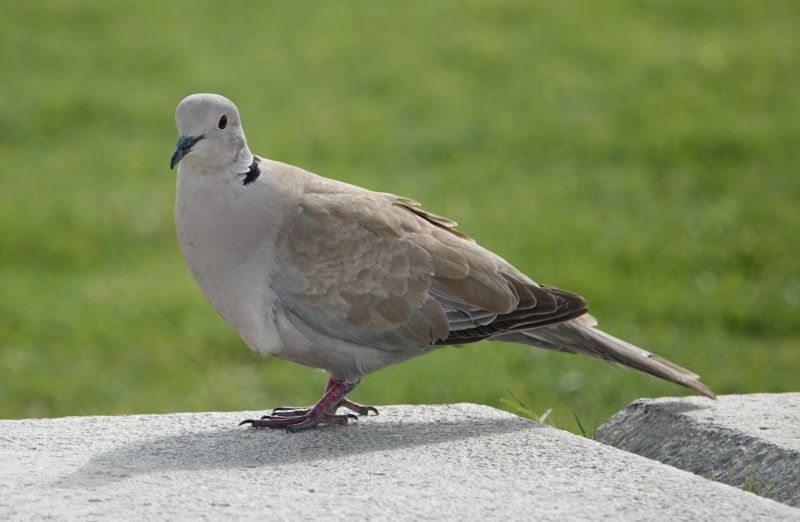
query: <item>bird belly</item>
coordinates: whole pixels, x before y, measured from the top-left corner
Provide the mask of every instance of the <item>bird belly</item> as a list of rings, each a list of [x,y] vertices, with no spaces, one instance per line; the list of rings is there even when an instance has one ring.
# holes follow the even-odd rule
[[[327,370],[337,379],[352,381],[358,380],[362,376],[390,365],[398,363],[426,352],[409,350],[387,350],[360,344],[327,335],[310,326],[289,310],[277,308],[274,318],[274,325],[280,341],[275,352],[270,352],[273,356],[307,366]]]

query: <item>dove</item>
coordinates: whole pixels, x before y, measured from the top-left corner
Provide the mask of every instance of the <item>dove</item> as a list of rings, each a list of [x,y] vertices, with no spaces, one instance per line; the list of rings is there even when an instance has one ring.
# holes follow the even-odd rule
[[[586,354],[679,384],[707,397],[716,398],[694,372],[599,330],[585,300],[579,294],[538,283],[457,229],[455,222],[425,210],[414,200],[321,177],[306,170],[253,154],[248,146],[237,106],[222,95],[200,93],[185,97],[177,107],[175,117],[179,136],[169,167],[178,166],[175,217],[178,240],[191,274],[211,305],[253,351],[328,372],[331,376],[320,400],[309,408],[280,407],[258,419],[246,419],[242,423],[258,428],[284,428],[293,432],[317,426],[347,424],[350,420],[377,412],[374,407],[357,404],[347,398],[365,375],[441,348],[487,340],[518,343],[557,351]]]

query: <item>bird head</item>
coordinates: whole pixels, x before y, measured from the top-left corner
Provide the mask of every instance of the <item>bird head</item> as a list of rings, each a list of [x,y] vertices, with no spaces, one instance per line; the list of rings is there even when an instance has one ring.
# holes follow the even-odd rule
[[[180,102],[176,110],[176,124],[180,135],[170,162],[171,169],[183,160],[204,167],[223,168],[239,163],[251,161],[251,155],[247,145],[237,107],[229,100],[221,95],[202,93],[189,95]]]

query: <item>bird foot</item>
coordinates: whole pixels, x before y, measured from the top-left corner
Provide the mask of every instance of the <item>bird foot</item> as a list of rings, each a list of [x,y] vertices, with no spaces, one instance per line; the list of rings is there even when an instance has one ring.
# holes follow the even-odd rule
[[[375,415],[379,415],[379,411],[375,407],[356,403],[345,398],[336,407],[336,409],[343,407],[361,416],[367,416],[371,413]],[[289,417],[306,415],[312,408],[296,407],[278,407],[273,409],[271,414],[260,417],[264,419],[271,417]]]
[[[260,419],[246,419],[238,425],[248,424],[255,428],[286,429],[291,432],[296,432],[311,428],[320,424],[340,425],[344,425],[348,424],[349,420],[357,420],[357,416],[352,414],[339,415],[335,414],[324,414],[320,415],[310,410],[308,414],[296,416],[265,416]]]
[[[346,425],[351,420],[357,420],[357,416],[353,414],[336,414],[338,408],[344,407],[362,416],[366,416],[371,412],[378,414],[377,409],[371,406],[366,406],[355,403],[345,398],[346,394],[353,390],[357,383],[347,383],[331,378],[321,399],[316,405],[310,408],[301,408],[285,407],[277,408],[269,415],[265,415],[258,419],[247,419],[241,422],[240,425],[248,424],[255,428],[286,429],[291,432],[301,431],[321,424]]]

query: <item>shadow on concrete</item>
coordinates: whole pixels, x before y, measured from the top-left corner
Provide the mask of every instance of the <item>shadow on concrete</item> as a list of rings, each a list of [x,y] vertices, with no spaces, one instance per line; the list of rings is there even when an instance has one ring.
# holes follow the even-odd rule
[[[510,417],[490,420],[468,420],[429,422],[369,422],[368,418],[347,427],[328,427],[290,434],[283,430],[262,430],[244,427],[236,429],[229,428],[155,438],[122,446],[93,458],[80,469],[55,483],[55,487],[72,488],[96,487],[138,475],[173,471],[272,467],[317,461],[342,459],[355,455],[397,450],[412,447],[456,442],[455,441],[525,430],[547,428],[543,425],[519,418]]]

